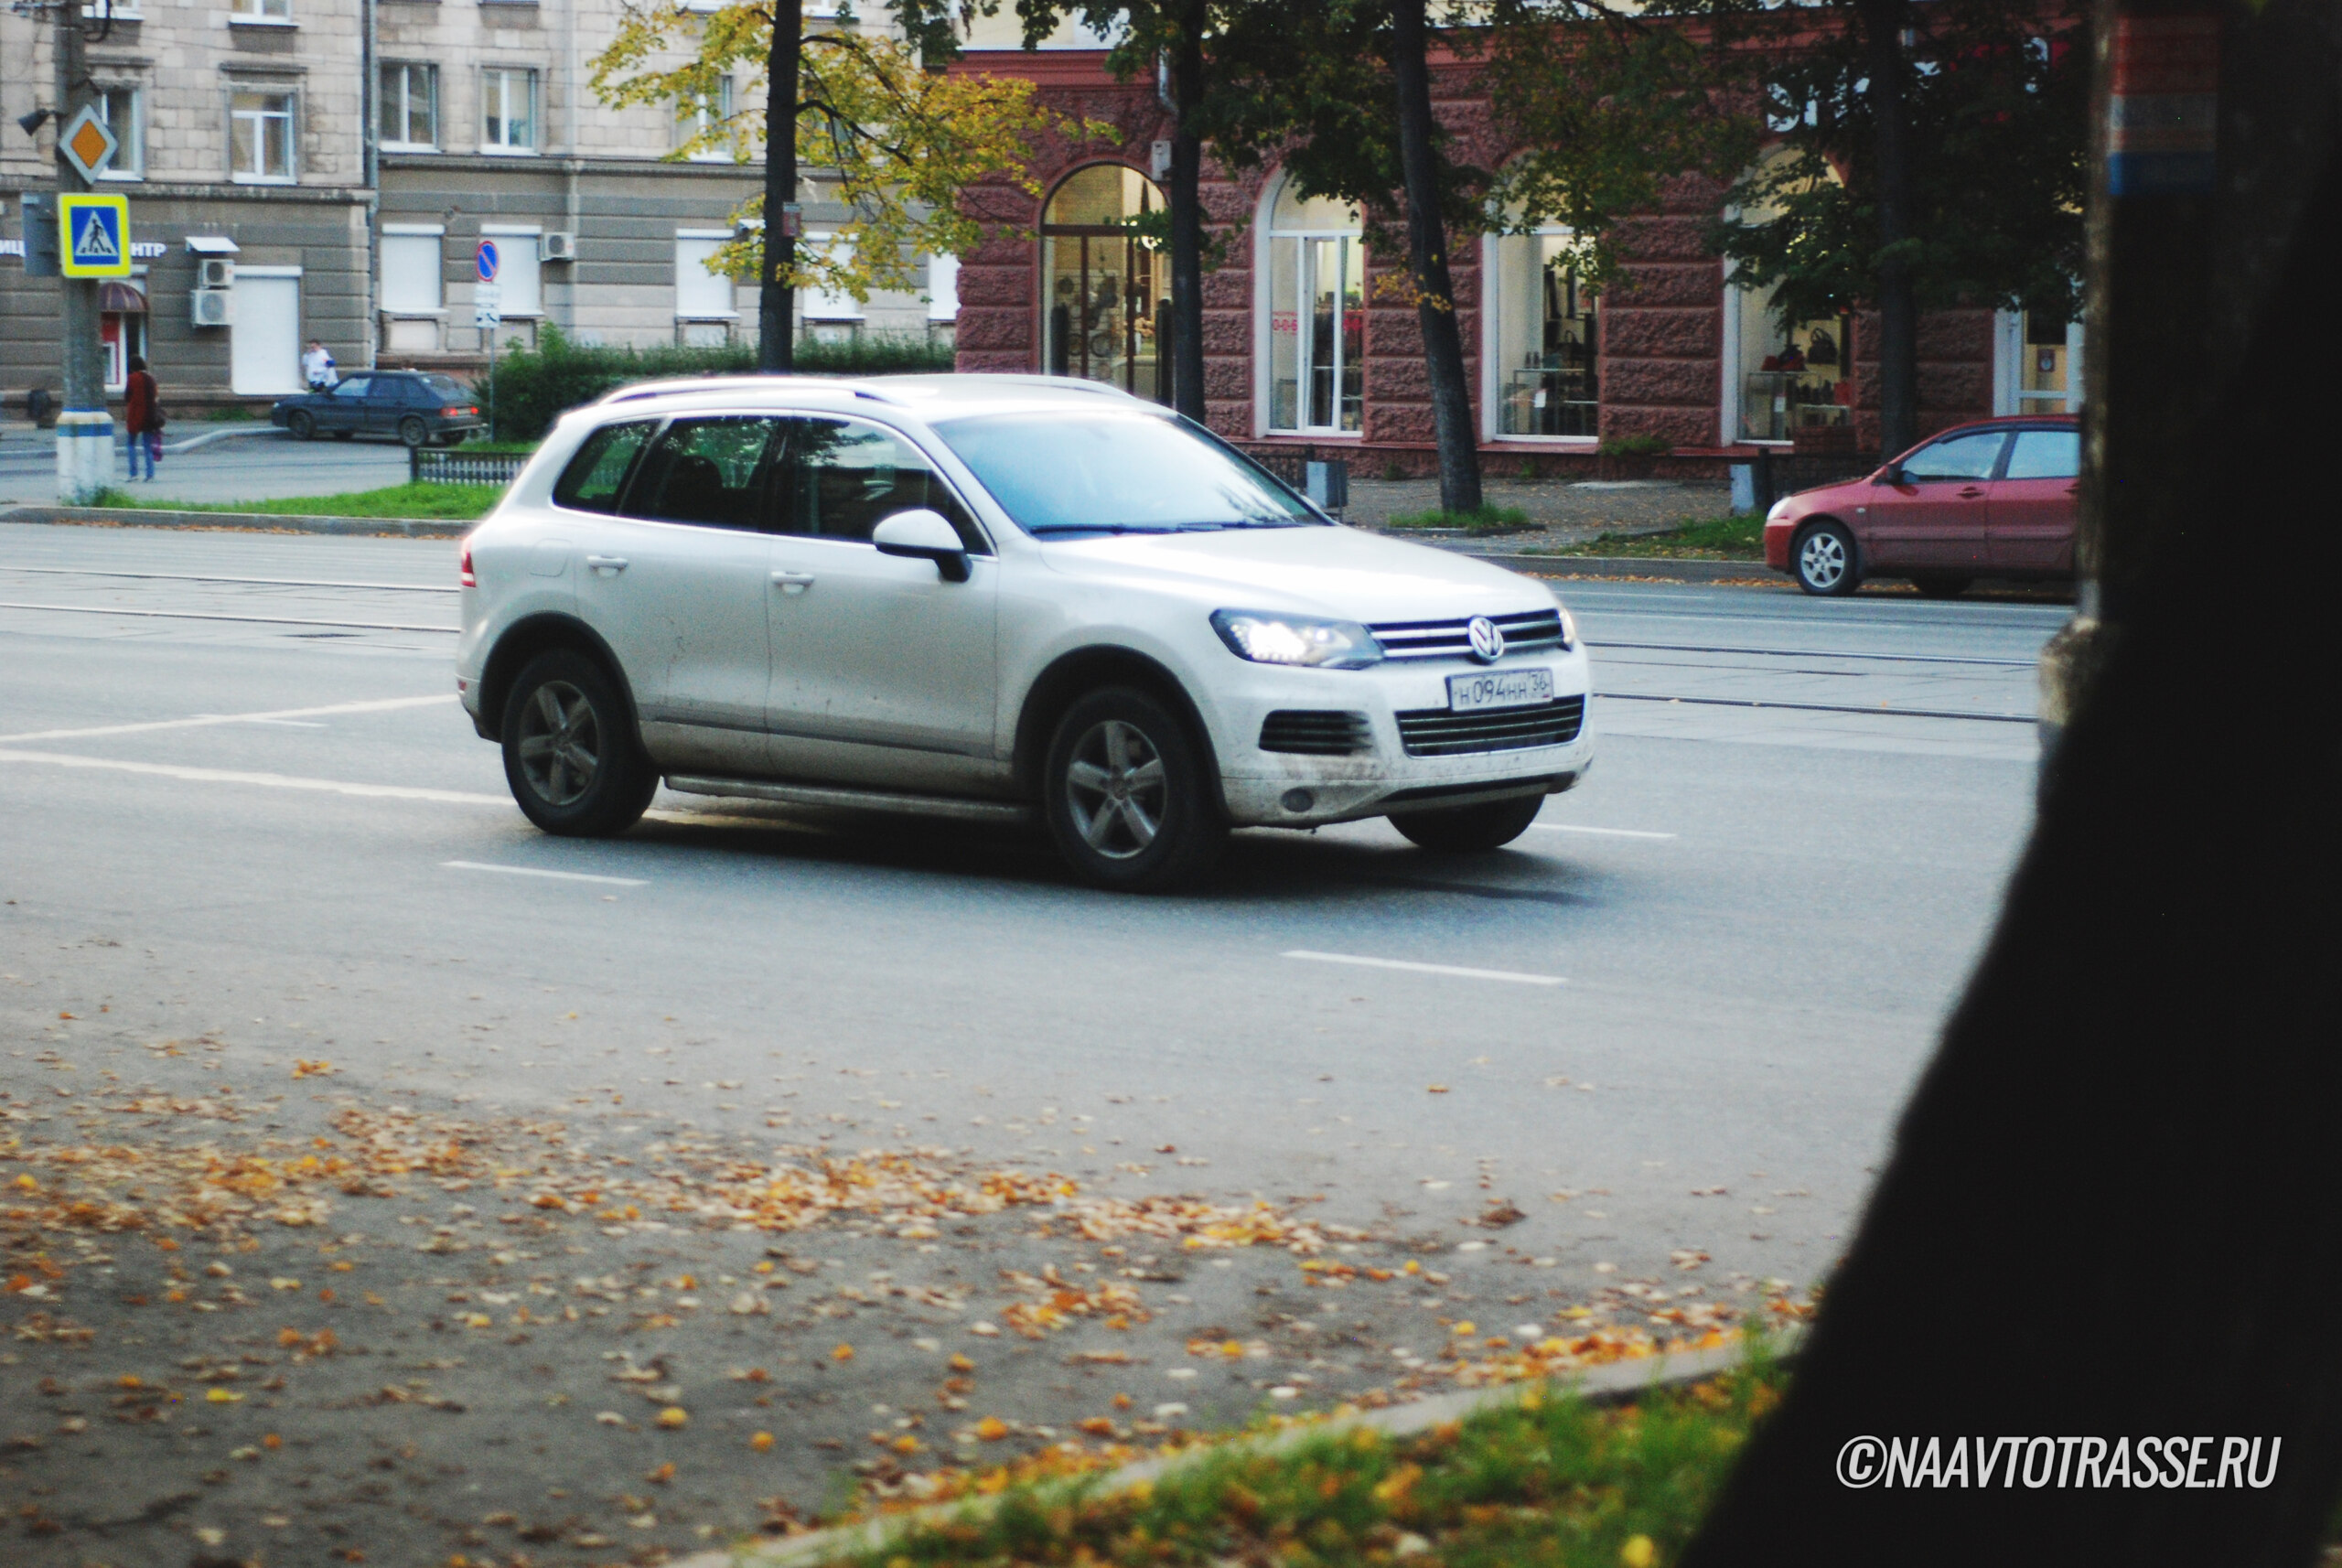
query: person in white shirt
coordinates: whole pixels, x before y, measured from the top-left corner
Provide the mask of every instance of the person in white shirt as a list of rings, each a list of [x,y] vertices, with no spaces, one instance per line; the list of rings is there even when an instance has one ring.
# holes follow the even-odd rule
[[[338,382],[335,359],[320,341],[314,338],[301,360],[306,383],[312,391],[328,390]]]

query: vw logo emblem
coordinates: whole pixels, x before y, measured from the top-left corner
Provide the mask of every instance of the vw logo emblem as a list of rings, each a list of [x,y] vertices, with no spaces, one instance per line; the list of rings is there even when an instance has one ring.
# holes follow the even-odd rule
[[[1483,663],[1493,663],[1502,657],[1506,645],[1502,631],[1488,617],[1478,616],[1471,618],[1466,626],[1470,654],[1477,660]]]

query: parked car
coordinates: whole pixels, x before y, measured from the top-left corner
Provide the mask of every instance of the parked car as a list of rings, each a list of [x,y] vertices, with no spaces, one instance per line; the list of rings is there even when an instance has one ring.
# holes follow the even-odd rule
[[[281,399],[271,409],[271,423],[306,441],[323,433],[346,440],[360,435],[394,438],[413,448],[435,442],[453,446],[485,424],[471,390],[446,374],[406,371],[363,371],[348,376],[331,389]]]
[[[1957,596],[1977,579],[2069,579],[2073,575],[2079,467],[2079,425],[2073,415],[2032,415],[1977,422],[1939,433],[1864,478],[1819,487],[1780,499],[1767,515],[1764,537],[1767,565],[1794,575],[1804,591],[1819,595],[1849,595],[1867,577],[1905,577],[1931,597]]]
[[[1039,376],[917,376],[843,381],[742,378],[639,386],[566,415],[462,550],[457,687],[481,736],[500,742],[510,791],[530,820],[554,834],[612,834],[638,820],[661,779],[685,792],[1046,826],[1069,865],[1094,885],[1130,888],[1172,886],[1203,871],[1232,826],[1303,827],[1382,816],[1434,851],[1481,851],[1509,842],[1591,766],[1587,660],[1571,618],[1543,585],[1481,561],[1338,525],[1234,448],[1161,407],[1086,381]]]

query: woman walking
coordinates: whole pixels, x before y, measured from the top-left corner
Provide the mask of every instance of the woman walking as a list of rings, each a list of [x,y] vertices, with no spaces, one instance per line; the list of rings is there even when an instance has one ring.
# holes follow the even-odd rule
[[[163,415],[157,403],[157,384],[142,356],[131,356],[125,391],[125,426],[128,433],[128,463],[131,481],[138,479],[142,451],[145,458],[146,478],[150,483],[155,479],[162,445]]]

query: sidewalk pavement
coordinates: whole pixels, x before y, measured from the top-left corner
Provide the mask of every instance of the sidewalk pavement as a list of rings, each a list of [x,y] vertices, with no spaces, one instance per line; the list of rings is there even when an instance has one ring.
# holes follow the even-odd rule
[[[210,503],[350,492],[404,483],[409,469],[404,447],[392,442],[367,441],[299,443],[259,422],[189,421],[170,424],[158,479],[136,485],[142,496]],[[51,505],[57,499],[53,435],[21,421],[0,422],[0,505]],[[116,430],[114,483],[130,489],[125,438]]]

